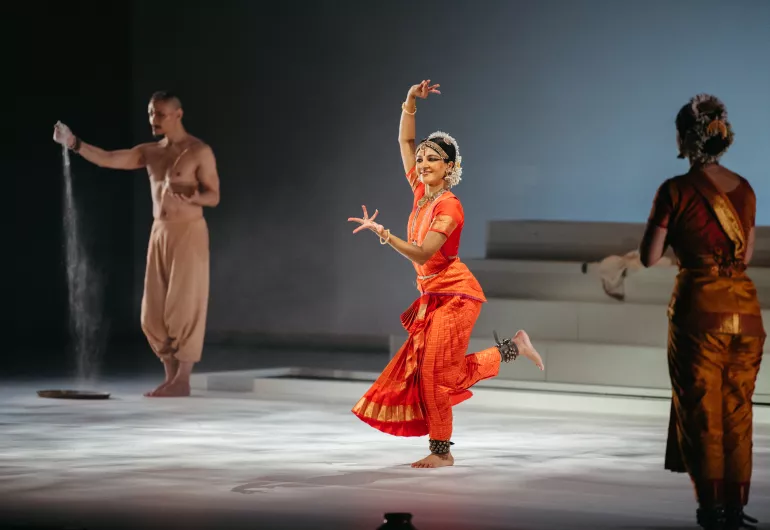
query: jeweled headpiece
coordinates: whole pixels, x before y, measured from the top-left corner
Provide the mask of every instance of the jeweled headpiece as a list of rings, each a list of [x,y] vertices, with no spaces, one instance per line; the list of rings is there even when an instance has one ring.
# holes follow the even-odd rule
[[[419,152],[422,148],[427,147],[437,152],[443,158],[445,162],[454,162],[453,168],[444,178],[447,182],[450,188],[457,185],[461,180],[462,170],[461,163],[462,159],[457,141],[451,136],[441,131],[436,131],[430,135],[418,145],[416,152]]]

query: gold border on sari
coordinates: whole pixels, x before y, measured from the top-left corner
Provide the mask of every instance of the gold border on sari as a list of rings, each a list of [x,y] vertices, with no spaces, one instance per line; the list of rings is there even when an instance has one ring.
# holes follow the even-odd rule
[[[702,173],[693,175],[692,181],[695,187],[707,201],[725,233],[735,246],[735,257],[742,260],[745,256],[747,248],[747,239],[743,226],[737,213],[732,203],[726,195],[720,190],[716,186],[706,174]]]
[[[429,226],[429,231],[435,231],[443,234],[449,237],[453,232],[458,225],[458,224],[451,216],[447,215],[437,215],[434,219],[430,227]]]
[[[384,423],[399,423],[425,419],[419,405],[382,405],[371,401],[366,398],[362,398],[353,409],[353,412],[371,420]]]

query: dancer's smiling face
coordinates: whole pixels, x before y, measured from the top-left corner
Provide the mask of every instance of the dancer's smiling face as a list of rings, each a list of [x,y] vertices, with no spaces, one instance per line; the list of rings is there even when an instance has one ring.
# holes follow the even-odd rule
[[[427,146],[423,146],[416,154],[416,168],[417,174],[424,184],[434,187],[443,187],[445,183],[444,178],[454,165],[453,162],[446,162],[439,153]]]

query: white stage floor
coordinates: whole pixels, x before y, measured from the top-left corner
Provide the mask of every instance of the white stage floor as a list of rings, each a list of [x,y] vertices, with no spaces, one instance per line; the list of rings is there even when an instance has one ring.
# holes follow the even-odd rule
[[[386,511],[412,511],[418,530],[555,529],[694,529],[694,501],[687,476],[668,473],[663,468],[666,422],[663,417],[533,413],[474,405],[472,400],[455,408],[455,467],[435,470],[412,470],[407,464],[427,454],[427,439],[400,439],[383,434],[362,423],[348,411],[354,403],[320,394],[317,399],[291,395],[291,385],[298,383],[288,378],[281,400],[247,393],[228,394],[197,391],[188,399],[146,399],[140,394],[155,382],[134,379],[104,383],[98,388],[114,393],[109,401],[80,402],[37,398],[36,389],[73,387],[59,382],[3,384],[0,397],[5,405],[0,413],[0,517],[3,523],[49,523],[48,528],[320,529],[375,530]],[[755,474],[749,514],[770,523],[770,424],[755,426]]]

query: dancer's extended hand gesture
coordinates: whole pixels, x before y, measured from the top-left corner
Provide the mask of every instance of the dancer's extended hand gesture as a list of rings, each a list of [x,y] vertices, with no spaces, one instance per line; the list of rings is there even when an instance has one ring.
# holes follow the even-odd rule
[[[417,98],[426,99],[429,94],[442,94],[439,90],[440,84],[430,85],[430,80],[424,80],[419,84],[412,86],[408,94]]]
[[[383,226],[379,224],[374,222],[374,220],[378,214],[378,210],[375,210],[374,215],[370,218],[368,214],[366,206],[362,206],[364,217],[362,218],[348,218],[348,221],[352,222],[356,222],[361,225],[352,232],[355,234],[364,229],[368,229],[374,232],[379,235],[381,235],[383,231]]]

